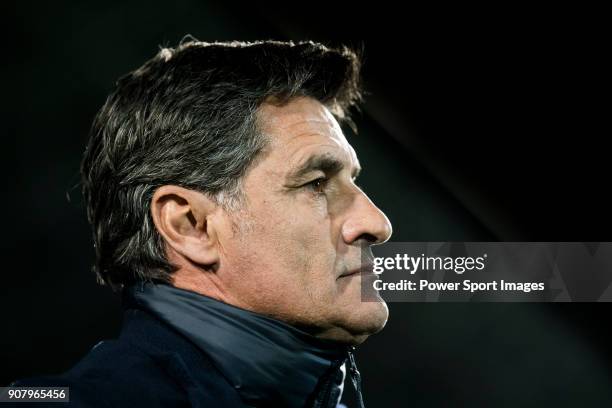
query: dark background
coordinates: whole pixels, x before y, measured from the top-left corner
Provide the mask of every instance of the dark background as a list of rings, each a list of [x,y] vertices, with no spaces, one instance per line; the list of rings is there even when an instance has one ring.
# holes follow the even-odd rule
[[[4,325],[0,331],[0,386],[21,377],[65,371],[101,339],[114,337],[120,325],[119,300],[106,288],[97,286],[90,267],[94,254],[78,186],[78,167],[91,120],[117,78],[155,54],[159,45],[175,45],[187,32],[202,40],[310,39],[365,48],[364,81],[369,93],[362,113],[355,116],[359,135],[346,131],[365,169],[360,184],[392,221],[395,241],[610,241],[609,126],[602,115],[610,108],[602,74],[607,71],[604,48],[597,47],[598,25],[574,10],[516,13],[486,11],[484,20],[469,10],[438,10],[424,23],[418,13],[371,4],[360,17],[297,3],[292,11],[254,4],[243,6],[192,1],[169,5],[158,1],[18,3],[7,8],[4,27],[2,120],[4,141],[2,172],[5,176],[2,209],[4,266],[0,297]],[[356,355],[364,380],[365,403],[369,406],[606,406],[612,402],[609,304],[395,304],[390,304],[390,319],[386,329],[363,344]],[[381,40],[349,40],[345,38],[377,38]],[[353,399],[347,382],[347,402]]]

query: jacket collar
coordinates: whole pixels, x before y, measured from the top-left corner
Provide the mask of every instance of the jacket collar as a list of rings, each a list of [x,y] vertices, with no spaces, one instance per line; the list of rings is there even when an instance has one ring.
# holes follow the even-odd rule
[[[348,346],[320,339],[278,320],[233,306],[199,294],[168,285],[141,282],[124,290],[124,295],[133,303],[152,314],[176,330],[192,342],[209,357],[215,366],[240,395],[244,402],[251,405],[274,404],[290,407],[302,407],[316,402],[334,406],[339,402],[342,393],[345,374],[345,363],[351,350]]]

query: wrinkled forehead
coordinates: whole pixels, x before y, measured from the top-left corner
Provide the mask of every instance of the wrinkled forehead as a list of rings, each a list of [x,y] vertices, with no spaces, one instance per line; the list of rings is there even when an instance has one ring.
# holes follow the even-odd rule
[[[356,163],[357,159],[354,150],[345,137],[337,120],[325,106],[313,98],[301,97],[292,100],[284,106],[277,106],[269,104],[265,104],[260,107],[258,118],[260,128],[268,138],[272,152],[280,153],[288,158],[297,154],[313,150],[331,150],[342,156],[350,162]]]

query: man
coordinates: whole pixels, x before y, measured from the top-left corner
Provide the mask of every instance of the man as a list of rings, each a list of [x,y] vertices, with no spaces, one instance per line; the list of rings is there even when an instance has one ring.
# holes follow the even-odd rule
[[[359,378],[351,349],[384,327],[389,313],[386,304],[374,293],[377,301],[362,302],[362,290],[370,291],[368,267],[361,258],[370,254],[369,246],[384,242],[392,235],[389,221],[354,182],[361,167],[338,122],[352,123],[347,112],[361,100],[358,55],[346,48],[333,49],[311,42],[204,43],[190,40],[173,49],[165,48],[138,69],[121,78],[95,120],[82,164],[83,188],[96,249],[96,272],[100,282],[122,292],[125,311],[122,333],[117,340],[101,342],[71,370],[61,376],[20,381],[14,385],[68,385],[73,406],[113,407],[118,406],[241,406],[334,407],[340,402],[346,370],[350,373],[362,407]]]

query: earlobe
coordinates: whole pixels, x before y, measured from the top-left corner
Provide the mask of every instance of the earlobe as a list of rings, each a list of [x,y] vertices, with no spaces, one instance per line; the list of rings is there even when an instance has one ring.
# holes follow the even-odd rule
[[[214,223],[214,214],[218,205],[199,192],[172,185],[165,185],[157,189],[151,201],[151,215],[156,228],[168,246],[181,257],[192,263],[208,267],[215,264],[219,261],[217,242],[217,235]]]

